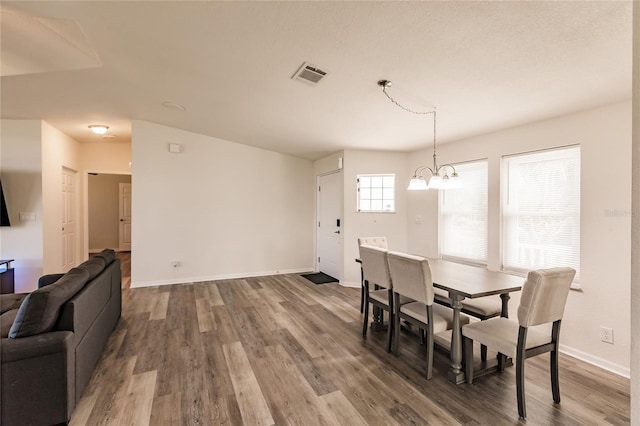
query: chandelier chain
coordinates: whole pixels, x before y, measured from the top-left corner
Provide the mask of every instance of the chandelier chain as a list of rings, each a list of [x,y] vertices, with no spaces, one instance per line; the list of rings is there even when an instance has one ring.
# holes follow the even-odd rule
[[[434,107],[432,111],[415,111],[411,109],[406,107],[401,104],[388,94],[386,86],[383,86],[383,92],[389,100],[400,108],[410,113],[418,115],[422,115],[435,114],[435,112],[436,108]]]

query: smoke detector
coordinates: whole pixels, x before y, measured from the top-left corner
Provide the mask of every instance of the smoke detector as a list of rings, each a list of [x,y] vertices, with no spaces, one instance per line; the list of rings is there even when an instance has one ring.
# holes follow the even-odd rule
[[[299,80],[312,85],[315,85],[327,75],[327,72],[322,70],[317,67],[312,65],[305,62],[299,68],[291,78],[295,80]]]

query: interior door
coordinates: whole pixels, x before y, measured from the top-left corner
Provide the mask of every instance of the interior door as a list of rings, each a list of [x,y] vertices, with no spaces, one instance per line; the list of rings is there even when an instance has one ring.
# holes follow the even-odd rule
[[[77,173],[70,169],[62,168],[62,192],[61,233],[61,251],[62,255],[61,264],[61,272],[67,272],[71,267],[75,266],[76,260],[77,221],[76,218],[76,190],[77,192],[76,177]]]
[[[131,183],[119,183],[119,251],[131,251],[131,199],[132,201]]]
[[[341,221],[342,209],[342,173],[338,172],[321,176],[319,177],[318,194],[318,219],[317,236],[318,270],[340,280],[342,276],[342,233]]]

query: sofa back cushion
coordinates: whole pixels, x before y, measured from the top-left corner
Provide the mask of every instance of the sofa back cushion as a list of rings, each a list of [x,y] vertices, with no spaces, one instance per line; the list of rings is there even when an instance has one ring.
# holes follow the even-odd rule
[[[81,269],[86,269],[89,274],[89,280],[92,280],[94,278],[104,270],[106,263],[104,258],[100,257],[93,257],[83,263],[77,267]]]
[[[98,254],[93,257],[94,258],[101,258],[105,261],[105,265],[107,266],[111,264],[114,260],[116,258],[115,251],[111,249],[104,249]]]
[[[14,338],[25,337],[42,333],[49,331],[55,326],[61,306],[76,294],[85,284],[89,279],[89,273],[86,269],[74,268],[53,284],[39,289],[31,293],[25,298],[20,307],[9,333],[9,338]]]

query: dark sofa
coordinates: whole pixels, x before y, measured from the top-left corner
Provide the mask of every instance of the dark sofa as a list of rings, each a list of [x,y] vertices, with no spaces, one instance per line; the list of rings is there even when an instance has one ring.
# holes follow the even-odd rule
[[[105,250],[65,274],[46,275],[40,278],[37,290],[29,294],[16,295],[12,294],[0,296],[1,311],[0,323],[2,335],[0,341],[1,383],[0,423],[4,426],[21,425],[50,425],[67,423],[88,382],[109,338],[121,315],[121,264],[112,250]]]

